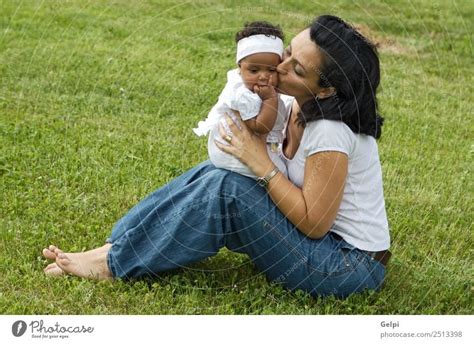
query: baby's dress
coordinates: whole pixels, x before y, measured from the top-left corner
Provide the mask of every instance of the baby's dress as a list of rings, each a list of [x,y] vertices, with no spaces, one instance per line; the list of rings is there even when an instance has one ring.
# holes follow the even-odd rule
[[[245,165],[232,155],[222,151],[215,144],[214,139],[225,145],[229,145],[221,136],[218,128],[218,124],[221,119],[225,130],[231,135],[231,132],[225,120],[224,114],[228,113],[234,121],[238,125],[237,119],[231,110],[233,109],[239,112],[243,121],[248,120],[257,116],[263,103],[259,96],[248,89],[244,84],[238,69],[234,69],[227,73],[227,83],[218,100],[209,113],[205,121],[200,121],[197,128],[193,128],[194,133],[199,136],[203,136],[210,132],[208,139],[208,152],[210,160],[216,167],[226,169],[249,177],[256,178],[252,171]],[[273,128],[268,134],[266,139],[267,145],[267,150],[270,158],[283,174],[287,175],[287,171],[285,161],[279,156],[278,147],[283,142],[283,132],[285,124],[290,113],[293,97],[278,94],[278,114]]]

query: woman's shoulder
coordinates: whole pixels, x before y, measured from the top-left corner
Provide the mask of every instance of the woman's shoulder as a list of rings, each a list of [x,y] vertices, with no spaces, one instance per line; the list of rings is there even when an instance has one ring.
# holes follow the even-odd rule
[[[308,129],[308,131],[318,131],[323,130],[327,132],[338,131],[350,134],[355,135],[349,127],[343,122],[338,120],[323,119],[319,119],[317,120],[311,121],[307,123],[305,131]]]
[[[308,122],[304,131],[303,143],[306,152],[305,156],[309,155],[316,152],[327,150],[333,150],[343,152],[349,155],[353,150],[354,144],[356,140],[356,134],[342,121],[323,119]]]
[[[316,137],[324,137],[328,139],[332,137],[338,138],[344,137],[351,141],[356,139],[356,135],[344,122],[336,120],[323,119],[319,119],[314,121],[308,122],[304,131],[304,135],[309,139]]]

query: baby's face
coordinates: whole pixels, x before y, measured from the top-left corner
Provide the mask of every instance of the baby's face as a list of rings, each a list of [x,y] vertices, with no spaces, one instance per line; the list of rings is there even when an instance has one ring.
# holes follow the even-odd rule
[[[269,84],[271,75],[271,85],[275,87],[278,83],[278,76],[276,68],[280,62],[280,58],[277,54],[271,53],[257,53],[246,57],[240,61],[240,70],[242,78],[246,87],[253,91],[254,86],[257,85],[261,86]]]

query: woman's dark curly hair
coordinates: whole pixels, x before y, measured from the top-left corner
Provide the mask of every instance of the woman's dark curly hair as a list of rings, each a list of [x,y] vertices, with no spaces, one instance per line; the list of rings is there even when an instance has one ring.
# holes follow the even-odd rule
[[[268,22],[264,21],[254,21],[256,22],[245,23],[244,28],[240,31],[236,33],[235,40],[236,44],[241,39],[255,35],[263,34],[269,36],[274,36],[278,37],[284,41],[284,35],[281,29],[277,24],[277,26],[273,25]]]
[[[376,94],[377,88],[380,82],[380,73],[379,60],[375,45],[368,40],[353,27],[337,17],[330,15],[323,15],[315,19],[310,26],[310,38],[319,48],[323,55],[322,67],[318,72],[320,77],[319,86],[324,87],[333,87],[336,91],[335,95],[322,99],[314,99],[302,105],[301,110],[298,114],[297,123],[305,127],[305,123],[320,119],[338,120],[344,122],[353,132],[372,136],[378,139],[381,135],[381,127],[384,119],[379,115]]]

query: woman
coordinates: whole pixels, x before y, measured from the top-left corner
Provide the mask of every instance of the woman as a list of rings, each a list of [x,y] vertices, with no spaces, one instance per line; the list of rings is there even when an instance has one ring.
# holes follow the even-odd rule
[[[56,260],[44,270],[49,275],[70,274],[101,279],[155,276],[160,272],[185,266],[216,254],[223,247],[249,255],[259,270],[264,272],[269,281],[275,281],[292,290],[301,289],[315,295],[334,295],[343,297],[367,289],[379,290],[384,278],[390,240],[383,196],[382,179],[376,139],[380,137],[382,120],[377,113],[376,91],[380,78],[379,61],[374,46],[348,24],[335,16],[321,16],[292,40],[278,69],[279,76],[278,91],[295,97],[285,131],[287,137],[280,151],[288,167],[288,178],[276,169],[267,152],[264,138],[253,135],[239,117],[240,127],[227,118],[233,135],[229,137],[221,127],[222,136],[231,145],[225,146],[217,142],[220,149],[233,155],[246,165],[255,175],[265,177],[259,181],[225,170],[216,168],[207,160],[160,188],[130,210],[116,225],[104,246],[84,253],[65,253],[53,245],[43,251],[44,257]]]

